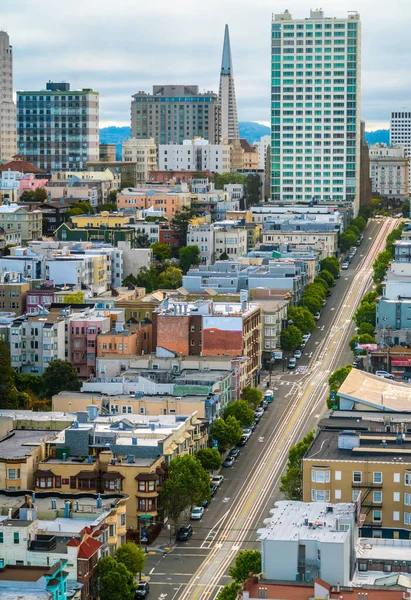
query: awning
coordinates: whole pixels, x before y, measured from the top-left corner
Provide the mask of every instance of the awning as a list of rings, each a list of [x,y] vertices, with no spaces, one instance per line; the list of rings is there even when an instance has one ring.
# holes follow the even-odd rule
[[[152,481],[157,480],[158,477],[157,474],[153,473],[139,473],[135,478],[136,480],[141,481]]]
[[[50,470],[48,469],[39,469],[34,472],[34,477],[51,477],[56,475]]]
[[[80,471],[76,476],[77,478],[84,479],[93,479],[98,477],[98,473],[95,471]]]
[[[403,359],[399,360],[393,359],[391,361],[391,365],[394,366],[405,366],[403,367],[411,366],[411,359]]]
[[[107,480],[112,480],[123,479],[125,478],[122,474],[118,472],[110,471],[111,472],[107,472],[102,475],[102,479]]]

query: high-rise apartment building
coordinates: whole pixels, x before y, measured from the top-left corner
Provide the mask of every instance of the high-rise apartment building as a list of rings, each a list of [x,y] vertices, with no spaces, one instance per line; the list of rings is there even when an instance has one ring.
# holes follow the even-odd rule
[[[271,112],[272,135],[271,152],[271,191],[273,201],[350,200],[357,214],[359,205],[360,142],[361,138],[360,103],[361,25],[358,13],[350,13],[346,19],[324,17],[322,10],[311,10],[308,19],[294,19],[288,11],[273,16],[272,25],[272,67]]]
[[[235,139],[239,137],[237,110],[231,51],[228,25],[226,25],[225,30],[223,50],[220,78],[219,94],[220,112],[220,135],[221,139]]]
[[[70,83],[61,83],[47,82],[45,90],[17,92],[18,126],[18,152],[23,155],[25,159],[45,171],[68,170],[76,171],[83,170],[87,162],[99,160],[99,94],[91,89],[75,90],[70,91]]]
[[[407,156],[411,158],[411,112],[406,110],[407,111],[399,111],[391,112],[390,127],[390,142],[394,145],[401,145],[405,147]],[[411,181],[411,162],[410,164],[409,171]]]
[[[122,158],[123,162],[131,162],[135,163],[136,173],[136,182],[139,182],[148,180],[150,172],[157,168],[157,152],[155,142],[153,138],[147,139],[138,139],[132,138],[122,142]]]
[[[410,160],[406,152],[406,148],[401,145],[388,147],[384,144],[377,144],[369,148],[370,168],[370,175],[372,183],[372,191],[392,199],[403,202],[409,199],[410,188],[409,181],[409,172]]]
[[[16,153],[16,108],[13,99],[13,60],[12,47],[9,42],[9,35],[4,31],[0,31],[0,160],[6,161],[10,161]]]
[[[173,85],[153,86],[153,93],[151,94],[142,91],[134,94],[131,106],[131,121],[132,137],[139,139],[154,138],[157,145],[175,143],[180,144],[186,139],[191,139],[195,137],[201,137],[209,140],[211,144],[219,143],[219,105],[217,95],[213,92],[199,93],[198,86]]]

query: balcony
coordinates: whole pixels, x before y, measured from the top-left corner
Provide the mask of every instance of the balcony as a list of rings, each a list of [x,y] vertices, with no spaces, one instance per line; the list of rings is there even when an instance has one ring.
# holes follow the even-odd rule
[[[29,550],[34,551],[38,551],[49,552],[55,550],[57,543],[55,535],[38,534],[35,539],[29,542]]]

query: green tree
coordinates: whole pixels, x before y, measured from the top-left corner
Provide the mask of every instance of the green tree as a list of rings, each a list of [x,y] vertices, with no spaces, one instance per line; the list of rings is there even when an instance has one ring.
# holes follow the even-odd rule
[[[365,221],[369,221],[368,220],[373,213],[375,211],[370,203],[361,206],[358,213],[358,216],[363,218]]]
[[[147,293],[151,292],[159,287],[159,276],[155,267],[142,267],[136,276],[128,277],[124,279],[124,285],[134,285],[138,287],[144,287]]]
[[[313,281],[313,284],[316,284],[321,286],[322,287],[323,287],[325,293],[329,290],[329,286],[325,279],[322,277],[317,276]]]
[[[189,207],[185,206],[181,210],[176,212],[170,223],[170,229],[173,231],[174,235],[178,240],[180,248],[187,246],[187,234],[189,225],[191,220],[194,216],[194,210]]]
[[[261,199],[262,182],[259,174],[248,174],[245,179],[244,185],[245,199],[245,204],[244,208],[246,209],[260,201]]]
[[[16,389],[20,392],[28,392],[39,398],[42,393],[42,379],[39,375],[20,373],[15,373],[15,383]]]
[[[229,260],[230,260],[230,259],[227,253],[225,252],[224,252],[219,256],[218,260],[224,261]]]
[[[380,294],[379,295],[376,291],[372,291],[368,293],[362,298],[360,305],[361,304],[364,302],[371,303],[375,301],[379,296]]]
[[[302,460],[314,438],[314,431],[310,431],[303,439],[294,446],[291,447],[288,454],[287,470],[285,475],[281,477],[280,491],[284,494],[285,498],[291,500],[301,500],[302,496]]]
[[[324,269],[325,270],[322,270],[316,278],[316,279],[321,278],[325,280],[329,288],[330,288],[334,285],[335,279],[334,281],[334,277],[328,270]]]
[[[313,315],[307,308],[302,306],[298,307],[290,306],[288,310],[288,319],[293,321],[293,325],[294,325],[304,334],[311,333],[315,330],[316,326]]]
[[[149,237],[146,233],[140,232],[136,234],[135,241],[135,248],[150,248],[150,239]]]
[[[301,330],[295,325],[290,325],[281,331],[280,338],[280,345],[283,350],[294,351],[297,347],[303,343],[302,334]]]
[[[366,302],[362,302],[355,312],[354,316],[354,320],[358,328],[362,323],[369,323],[375,326],[376,322],[376,306],[375,302],[370,303]]]
[[[79,201],[81,202],[77,202],[75,206],[83,211],[83,214],[94,214],[94,210],[90,203],[89,203],[85,201]]]
[[[223,453],[228,447],[236,445],[242,437],[242,429],[240,424],[235,417],[231,416],[225,420],[220,418],[215,421],[212,426],[210,432],[212,439],[217,441],[218,445],[218,449],[220,453]]]
[[[178,456],[170,461],[168,472],[168,477],[164,483],[160,495],[161,505],[165,510],[166,514],[172,519],[177,529],[180,516],[183,510],[193,507],[200,504],[204,501],[210,499],[210,485],[209,474],[203,467],[201,463],[194,455],[186,455]]]
[[[243,550],[238,553],[234,562],[234,564],[229,570],[229,574],[234,580],[236,582],[240,584],[247,580],[250,573],[257,575],[262,572],[262,561],[261,552],[257,550]]]
[[[15,374],[11,364],[11,357],[8,343],[4,340],[0,340],[0,409],[11,409],[16,407],[17,397],[17,391],[15,385]]]
[[[254,410],[258,407],[261,402],[263,397],[262,393],[259,389],[249,386],[247,386],[242,389],[241,394],[242,400],[246,401],[249,407]]]
[[[66,221],[67,220],[71,217],[74,216],[78,216],[86,213],[80,208],[78,207],[73,207],[64,213],[64,217]]]
[[[320,311],[322,306],[323,299],[317,294],[313,292],[308,291],[303,294],[301,299],[300,304],[308,309],[313,315]]]
[[[134,186],[134,182],[131,180],[125,179],[121,181],[121,188],[133,188]]]
[[[224,185],[233,184],[244,184],[245,182],[246,176],[239,173],[233,172],[228,173],[223,173],[225,174],[215,173],[213,179],[215,189],[220,190],[224,190]]]
[[[385,249],[384,251],[378,254],[376,260],[374,261],[373,268],[374,273],[373,277],[374,283],[380,283],[384,278],[388,267],[388,263],[391,261],[392,257],[391,253]]]
[[[154,216],[150,215],[145,217],[145,221],[148,222],[168,222],[167,218],[162,216]]]
[[[36,202],[44,202],[44,200],[47,200],[48,196],[46,189],[42,187],[39,187],[34,191],[33,198]]]
[[[142,548],[137,546],[134,542],[130,541],[125,543],[117,549],[115,557],[118,562],[124,564],[128,571],[134,575],[141,574],[144,568],[145,564],[145,553]]]
[[[76,292],[70,293],[64,296],[64,303],[79,304],[80,304],[84,303],[84,292],[80,291]]]
[[[357,227],[360,232],[363,233],[366,227],[366,221],[362,216],[358,216],[351,221],[351,225]]]
[[[401,210],[403,215],[405,218],[409,218],[410,216],[410,202],[408,199],[402,206]]]
[[[100,210],[101,211],[116,212],[117,210],[117,204],[114,202],[106,202],[101,205]],[[110,192],[111,195],[114,192]]]
[[[158,287],[165,289],[176,289],[182,286],[182,271],[177,266],[170,265],[158,276]]]
[[[34,191],[30,190],[24,190],[21,195],[20,198],[20,202],[33,202],[34,200]]]
[[[254,421],[254,411],[250,408],[245,400],[239,400],[229,403],[224,412],[224,419],[227,420],[227,418],[231,416],[235,417],[243,428],[249,427]]]
[[[358,240],[361,234],[360,230],[359,230],[352,222],[346,230],[347,232],[351,232],[354,233],[355,236],[358,242]]]
[[[214,448],[204,448],[198,450],[195,455],[202,465],[206,471],[213,471],[217,470],[221,467],[222,463],[221,456],[218,450]]]
[[[153,254],[154,258],[160,262],[164,262],[165,261],[171,257],[171,253],[170,248],[167,244],[165,244],[158,242],[156,242],[150,245],[153,251]]]
[[[346,231],[341,234],[339,243],[340,249],[344,252],[348,251],[351,247],[356,246],[357,240],[357,239],[354,233],[350,231]]]
[[[329,378],[328,381],[330,392],[338,392],[339,389],[352,369],[352,365],[349,364],[336,370]]]
[[[321,266],[321,271],[326,270],[331,273],[334,277],[337,277],[340,271],[340,264],[338,260],[335,256],[330,256],[321,260],[320,264]]]
[[[368,334],[372,336],[374,335],[375,327],[370,323],[368,323],[364,322],[366,323],[361,323],[359,326],[358,332],[360,335],[363,334]]]
[[[241,587],[237,582],[233,582],[230,584],[228,584],[223,587],[219,593],[217,597],[217,600],[236,600],[238,593],[241,588]]]
[[[98,595],[101,600],[134,600],[136,585],[133,574],[127,569],[125,565],[117,561],[112,556],[106,556],[99,560],[96,570],[98,585]]]
[[[50,398],[54,395],[64,390],[71,391],[79,391],[81,386],[76,370],[71,362],[58,359],[57,360],[51,361],[42,376],[42,383],[46,397]]]
[[[118,192],[119,194],[118,190],[111,190],[109,194],[109,203],[111,203],[115,205],[116,207],[117,198]]]
[[[180,266],[185,275],[191,267],[200,263],[200,248],[196,245],[191,245],[189,246],[181,247],[179,251],[179,260]]]
[[[360,334],[353,336],[349,342],[349,346],[352,351],[354,352],[356,343],[363,344],[375,343],[375,341],[374,336],[367,333],[363,334]]]

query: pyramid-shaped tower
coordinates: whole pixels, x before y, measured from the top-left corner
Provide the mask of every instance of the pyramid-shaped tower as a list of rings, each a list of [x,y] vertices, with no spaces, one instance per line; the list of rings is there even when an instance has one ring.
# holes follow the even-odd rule
[[[220,112],[220,140],[227,139],[235,139],[239,138],[237,110],[236,101],[234,80],[231,53],[229,33],[228,24],[225,28],[223,51],[220,78],[219,94]]]

